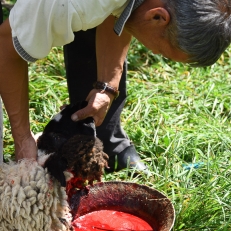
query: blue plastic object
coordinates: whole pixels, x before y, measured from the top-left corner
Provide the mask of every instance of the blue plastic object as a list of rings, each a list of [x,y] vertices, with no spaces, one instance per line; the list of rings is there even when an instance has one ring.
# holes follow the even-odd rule
[[[196,163],[184,164],[182,165],[185,170],[190,170],[192,168],[197,169],[203,166],[204,164],[204,162],[200,162]]]

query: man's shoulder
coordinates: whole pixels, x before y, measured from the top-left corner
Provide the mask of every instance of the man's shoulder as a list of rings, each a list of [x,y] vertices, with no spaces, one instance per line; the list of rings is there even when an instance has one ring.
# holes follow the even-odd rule
[[[87,29],[95,27],[102,23],[108,16],[112,14],[116,16],[120,16],[120,15],[123,11],[127,5],[127,3],[131,1],[132,0],[80,0],[70,0],[75,9],[76,12],[79,16],[83,24],[83,30],[87,30]]]
[[[111,13],[115,11],[121,11],[121,13],[126,6],[131,0],[86,0],[73,0],[71,1],[75,4],[76,2],[76,6],[81,7],[79,8],[84,7],[85,9],[88,8],[95,8],[97,11],[97,7],[100,6],[106,11],[108,10],[112,11]]]

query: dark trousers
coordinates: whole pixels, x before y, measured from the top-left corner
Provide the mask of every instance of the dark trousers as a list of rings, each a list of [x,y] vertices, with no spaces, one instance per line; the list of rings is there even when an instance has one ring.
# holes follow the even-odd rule
[[[96,28],[86,31],[82,31],[75,33],[75,40],[71,43],[64,46],[64,53],[66,72],[69,95],[71,104],[77,102],[75,101],[85,100],[88,94],[92,88],[93,84],[97,79],[96,51],[95,42],[95,36]],[[120,116],[125,103],[126,97],[126,79],[127,63],[124,64],[124,69],[120,83],[119,88],[120,93],[119,97],[115,100],[113,102],[110,109],[107,114],[102,125],[97,128],[97,135],[103,142],[104,146],[104,150],[109,156],[113,156],[118,154],[124,150],[127,147],[131,145],[130,141],[124,131],[121,127],[120,120]]]

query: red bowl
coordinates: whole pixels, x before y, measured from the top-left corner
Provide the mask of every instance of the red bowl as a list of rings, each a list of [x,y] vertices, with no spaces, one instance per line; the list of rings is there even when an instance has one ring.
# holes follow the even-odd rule
[[[154,231],[170,231],[173,226],[175,218],[175,211],[173,206],[171,202],[165,195],[158,191],[154,189],[148,187],[144,185],[140,185],[135,183],[123,182],[118,182],[114,181],[114,182],[97,183],[89,187],[89,191],[85,189],[77,191],[70,201],[70,204],[74,219],[92,212],[102,210],[112,210],[119,211],[131,214],[136,216],[144,220],[152,227]]]

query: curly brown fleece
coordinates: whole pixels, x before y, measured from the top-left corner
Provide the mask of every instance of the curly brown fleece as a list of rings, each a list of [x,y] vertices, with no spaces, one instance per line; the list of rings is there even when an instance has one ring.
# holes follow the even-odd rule
[[[59,152],[59,156],[63,157],[67,160],[68,164],[68,169],[73,173],[75,177],[80,178],[84,181],[88,181],[90,184],[95,180],[100,181],[103,174],[104,167],[108,167],[107,162],[108,158],[107,154],[103,152],[103,146],[101,141],[97,138],[92,136],[80,135],[79,134],[74,136],[64,143],[64,144]]]

